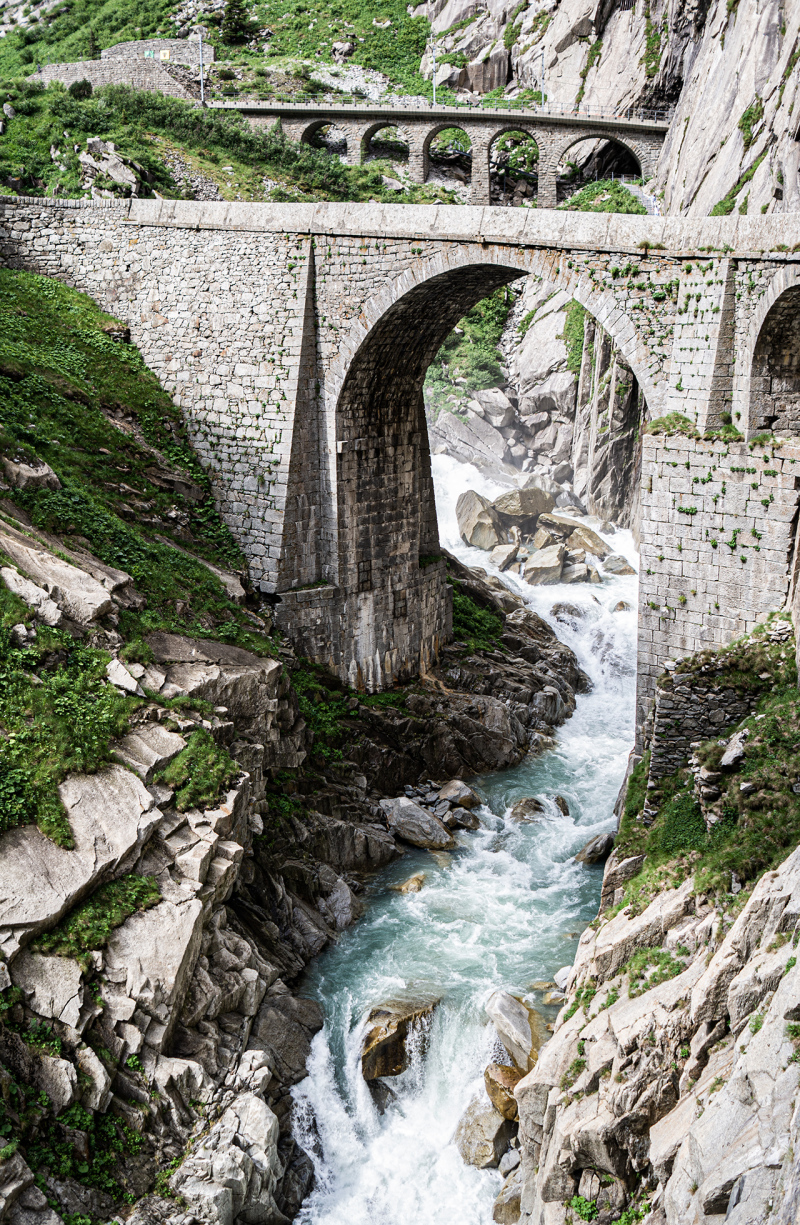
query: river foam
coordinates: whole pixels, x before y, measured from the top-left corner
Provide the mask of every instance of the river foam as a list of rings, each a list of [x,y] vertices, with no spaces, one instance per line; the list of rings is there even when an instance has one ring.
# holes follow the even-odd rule
[[[595,833],[613,828],[613,806],[633,739],[636,629],[636,577],[611,578],[598,587],[580,584],[532,588],[513,575],[502,579],[554,627],[592,678],[593,692],[579,697],[575,715],[559,730],[557,748],[517,767],[472,781],[484,800],[481,831],[459,833],[455,853],[437,856],[413,849],[379,875],[370,886],[365,917],[313,962],[303,988],[322,1002],[327,1021],[313,1043],[308,1077],[294,1089],[296,1139],[313,1156],[318,1183],[297,1219],[310,1225],[489,1225],[501,1175],[464,1165],[452,1141],[456,1125],[474,1093],[483,1091],[483,1068],[500,1052],[482,1007],[492,990],[501,987],[542,1008],[542,994],[530,986],[572,961],[578,935],[596,914],[603,871],[575,864],[573,854]],[[370,1007],[413,989],[442,996],[430,1028],[427,1054],[390,1082],[396,1095],[381,1116],[360,1073],[360,1048]],[[487,554],[463,545],[458,536],[454,507],[458,494],[468,487],[495,498],[502,488],[445,456],[433,459],[441,544],[466,563],[492,571]],[[518,825],[508,817],[512,804],[529,795],[546,802],[543,821]],[[387,888],[422,870],[427,877],[420,893],[403,895]],[[637,564],[631,533],[617,532],[607,542]],[[567,799],[570,815],[565,817],[551,800],[557,793]],[[572,604],[577,614],[551,614],[556,603]]]

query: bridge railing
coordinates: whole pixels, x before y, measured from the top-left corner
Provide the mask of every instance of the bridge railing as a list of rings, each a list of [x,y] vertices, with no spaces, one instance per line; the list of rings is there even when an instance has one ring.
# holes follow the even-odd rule
[[[435,105],[425,99],[399,100],[389,103],[372,101],[359,95],[338,95],[333,100],[317,93],[294,93],[267,99],[240,97],[211,102],[210,106],[236,109],[262,106],[266,109],[290,109],[306,110],[312,107],[319,110],[356,109],[368,112],[387,111],[400,114],[406,111],[424,111],[436,114],[448,115],[454,111],[462,111],[466,114],[479,112],[511,112],[532,120],[565,117],[573,119],[594,121],[669,124],[674,113],[673,109],[657,110],[633,106],[624,110],[599,107],[578,107],[553,104],[533,107],[515,99],[493,100],[489,103],[458,101]]]

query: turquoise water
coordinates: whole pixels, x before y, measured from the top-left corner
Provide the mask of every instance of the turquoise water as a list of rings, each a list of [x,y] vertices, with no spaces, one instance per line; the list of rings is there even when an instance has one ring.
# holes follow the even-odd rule
[[[595,684],[591,694],[579,698],[576,714],[559,730],[557,748],[516,767],[471,781],[483,800],[481,831],[459,833],[457,850],[447,855],[411,850],[371,882],[365,917],[313,962],[303,988],[322,1002],[327,1021],[314,1041],[308,1078],[295,1088],[297,1140],[314,1156],[318,1184],[297,1218],[307,1225],[489,1225],[501,1175],[464,1165],[451,1140],[458,1120],[474,1093],[482,1090],[484,1066],[494,1057],[497,1039],[482,1007],[491,992],[500,986],[541,1007],[541,994],[530,987],[572,961],[579,934],[596,914],[603,871],[575,864],[572,856],[594,834],[614,827],[612,812],[633,738],[636,577],[595,586],[531,588],[518,580],[513,585],[575,651]],[[381,1000],[417,991],[442,997],[432,1021],[427,1054],[391,1082],[397,1096],[380,1116],[360,1072],[360,1052],[366,1015]],[[442,543],[471,564],[487,567],[487,555],[464,547],[456,537],[452,507],[462,486],[495,493],[473,470],[444,461],[434,461]],[[546,808],[542,821],[522,825],[509,820],[510,806],[525,796],[540,796]],[[387,888],[422,870],[426,880],[420,893],[401,895]],[[555,621],[549,610],[561,599],[579,610],[567,624]],[[616,550],[635,557],[628,533],[612,537]],[[567,799],[570,815],[564,816],[551,800],[556,793]],[[630,610],[614,611],[621,600]]]

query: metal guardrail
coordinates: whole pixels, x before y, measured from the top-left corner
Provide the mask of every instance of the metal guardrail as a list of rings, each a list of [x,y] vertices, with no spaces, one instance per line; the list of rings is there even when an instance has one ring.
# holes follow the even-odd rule
[[[485,114],[489,117],[499,116],[512,112],[532,121],[552,118],[638,124],[650,124],[667,129],[675,111],[660,111],[643,108],[629,108],[624,111],[594,107],[579,108],[563,106],[532,107],[514,99],[494,100],[489,104],[460,101],[444,104],[436,104],[423,100],[405,102],[401,100],[390,104],[372,101],[357,95],[338,95],[334,101],[326,101],[317,94],[299,94],[290,98],[260,99],[242,98],[210,102],[211,108],[252,110],[261,108],[267,111],[306,111],[310,109],[333,113],[339,110],[356,110],[374,113],[400,114],[413,111],[445,116],[455,113]]]

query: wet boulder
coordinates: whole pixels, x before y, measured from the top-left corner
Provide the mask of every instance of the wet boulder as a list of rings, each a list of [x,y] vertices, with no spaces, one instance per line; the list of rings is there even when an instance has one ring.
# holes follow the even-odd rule
[[[533,487],[511,490],[503,494],[494,501],[493,506],[494,510],[504,517],[514,520],[524,520],[535,519],[543,513],[551,511],[556,503],[553,494],[537,486]]]
[[[520,1220],[521,1212],[522,1176],[519,1164],[507,1176],[493,1206],[493,1221],[499,1225],[515,1225]]]
[[[583,524],[579,524],[568,538],[566,543],[569,550],[573,552],[582,550],[597,557],[601,562],[612,555],[612,551],[595,531]]]
[[[621,576],[636,574],[635,570],[621,554],[609,553],[603,561],[603,568],[606,573]]]
[[[381,800],[381,806],[386,815],[388,825],[391,832],[403,840],[415,846],[427,849],[451,849],[455,844],[446,826],[432,813],[427,811],[407,797]]]
[[[548,1037],[545,1022],[538,1012],[506,991],[497,990],[490,997],[485,1006],[487,1014],[494,1025],[499,1038],[515,1065],[524,1075],[535,1065],[540,1047]]]
[[[530,822],[540,819],[545,810],[544,806],[540,800],[534,797],[528,797],[519,801],[512,807],[510,815],[512,820],[520,822]]]
[[[613,850],[615,839],[615,835],[611,833],[605,833],[596,836],[589,840],[575,856],[577,862],[593,865],[605,862]]]
[[[456,514],[460,536],[465,544],[487,550],[492,550],[505,541],[505,535],[499,518],[488,499],[472,490],[468,490],[460,495],[456,504]]]
[[[525,566],[524,573],[524,580],[532,585],[550,585],[560,582],[565,552],[564,545],[558,544],[536,551],[529,559]]]
[[[518,545],[514,543],[510,544],[501,544],[492,550],[489,561],[494,565],[496,565],[501,572],[507,570],[517,558],[518,550]]]
[[[391,890],[401,894],[418,893],[422,888],[427,875],[423,872],[415,874],[403,882],[396,885],[390,886]]]
[[[438,997],[422,996],[405,1000],[389,1000],[373,1008],[367,1020],[367,1029],[362,1046],[361,1064],[363,1077],[367,1082],[383,1077],[400,1075],[411,1063],[413,1044],[417,1042],[424,1046],[431,1018],[439,1001]]]
[[[514,1090],[517,1084],[522,1078],[522,1073],[515,1068],[496,1063],[492,1063],[485,1068],[484,1079],[487,1093],[495,1109],[505,1118],[511,1121],[517,1120],[518,1114],[518,1109],[516,1100],[514,1096]]]
[[[442,787],[438,794],[440,800],[446,800],[453,804],[464,808],[471,809],[479,806],[481,802],[476,793],[460,779],[453,779]]]
[[[443,819],[444,823],[449,830],[458,829],[464,829],[473,831],[479,829],[481,824],[478,818],[474,813],[463,807],[457,807],[449,812]]]
[[[464,1162],[482,1169],[496,1168],[509,1145],[513,1132],[513,1124],[500,1113],[484,1096],[480,1095],[472,1100],[459,1122],[453,1139]]]

